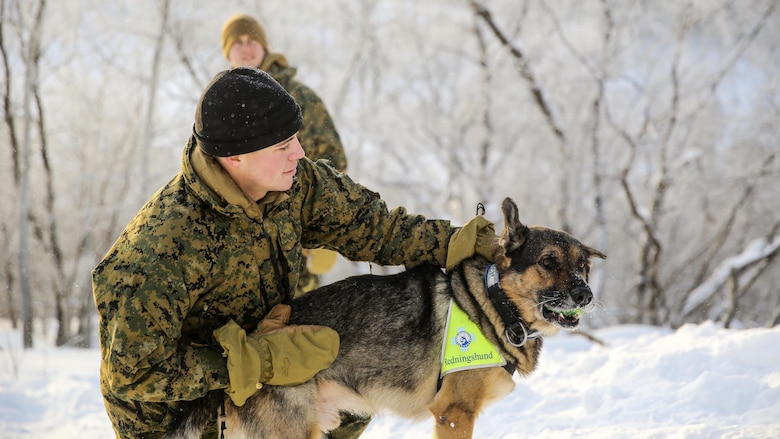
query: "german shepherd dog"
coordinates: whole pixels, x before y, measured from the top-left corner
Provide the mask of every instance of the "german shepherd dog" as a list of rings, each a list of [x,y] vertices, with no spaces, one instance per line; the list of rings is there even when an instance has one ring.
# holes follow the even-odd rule
[[[206,397],[185,411],[183,419],[167,437],[200,437],[200,431],[222,406],[226,438],[315,439],[339,425],[341,412],[350,412],[364,417],[387,411],[404,418],[417,420],[433,415],[435,438],[471,438],[476,417],[486,405],[509,394],[514,388],[513,371],[527,376],[535,369],[542,344],[542,336],[577,327],[581,313],[593,307],[593,294],[587,283],[591,257],[607,257],[563,232],[540,227],[529,227],[519,222],[517,205],[507,197],[502,204],[505,227],[494,247],[492,264],[478,255],[466,260],[446,275],[439,267],[422,266],[394,275],[369,275],[355,276],[315,290],[293,300],[290,324],[326,325],[340,334],[340,350],[335,362],[308,382],[294,387],[264,386],[241,407],[236,407],[222,391]],[[479,328],[508,363],[505,367],[484,367],[453,372],[441,376],[443,340],[451,301],[457,304]]]

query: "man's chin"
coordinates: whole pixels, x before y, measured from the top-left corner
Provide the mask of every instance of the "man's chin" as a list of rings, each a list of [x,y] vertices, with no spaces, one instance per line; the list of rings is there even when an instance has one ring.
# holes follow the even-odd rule
[[[285,191],[289,190],[292,186],[295,180],[295,176],[294,174],[292,175],[287,177],[284,182],[280,183],[278,191]]]

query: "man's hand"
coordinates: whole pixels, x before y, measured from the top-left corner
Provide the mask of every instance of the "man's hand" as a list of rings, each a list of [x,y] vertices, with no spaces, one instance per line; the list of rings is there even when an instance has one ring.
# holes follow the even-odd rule
[[[330,366],[337,356],[339,348],[339,335],[332,329],[324,326],[310,325],[297,325],[287,326],[290,312],[288,305],[278,305],[272,309],[254,332],[248,335],[240,326],[233,321],[214,331],[214,336],[225,351],[230,381],[230,385],[226,391],[236,405],[241,406],[258,389],[264,384],[289,386],[301,384],[309,380],[318,372]]]
[[[449,242],[445,267],[446,271],[450,271],[464,260],[476,254],[480,255],[492,262],[493,258],[492,252],[494,243],[497,238],[495,232],[493,223],[479,215],[472,219],[452,235]]]

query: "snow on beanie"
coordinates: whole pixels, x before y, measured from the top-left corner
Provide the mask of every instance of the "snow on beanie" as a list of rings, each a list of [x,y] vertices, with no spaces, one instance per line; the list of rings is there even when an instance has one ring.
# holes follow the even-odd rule
[[[225,58],[229,58],[229,53],[232,46],[236,39],[243,35],[248,35],[254,40],[260,43],[267,53],[268,47],[266,36],[264,30],[257,20],[250,16],[245,14],[235,14],[226,21],[223,26],[221,36],[223,51]]]
[[[218,73],[204,90],[196,108],[193,132],[198,146],[209,155],[223,157],[247,153],[271,146],[291,137],[299,131],[303,122],[300,107],[281,85],[265,72],[253,68],[241,67]]]

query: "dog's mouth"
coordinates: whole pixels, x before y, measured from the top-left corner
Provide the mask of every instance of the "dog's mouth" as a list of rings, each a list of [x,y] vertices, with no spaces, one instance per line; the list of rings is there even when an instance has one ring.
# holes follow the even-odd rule
[[[542,305],[542,315],[545,320],[566,329],[576,328],[578,326],[580,317],[584,312],[583,308],[578,308],[566,310],[559,309],[546,305]]]

